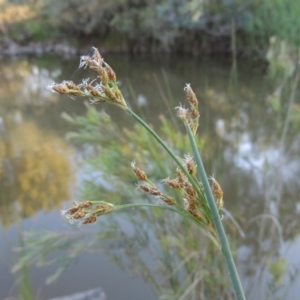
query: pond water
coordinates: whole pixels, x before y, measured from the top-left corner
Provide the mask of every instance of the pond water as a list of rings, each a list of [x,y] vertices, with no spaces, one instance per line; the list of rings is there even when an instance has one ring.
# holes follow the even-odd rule
[[[201,118],[198,134],[202,137],[205,151],[203,155],[207,172],[215,176],[223,187],[225,204],[225,222],[235,228],[227,218],[231,213],[240,225],[240,235],[236,234],[238,264],[244,286],[249,299],[261,299],[260,293],[265,293],[271,282],[272,274],[267,271],[272,263],[281,261],[284,268],[282,283],[269,290],[283,299],[296,299],[300,291],[300,283],[296,274],[294,281],[288,276],[289,272],[297,273],[300,257],[297,251],[300,245],[299,224],[300,205],[299,198],[300,152],[299,119],[295,113],[289,123],[287,136],[283,140],[281,135],[285,117],[284,111],[277,111],[270,99],[277,87],[266,75],[266,70],[250,61],[239,61],[235,71],[230,62],[219,58],[163,57],[159,58],[149,57],[131,58],[127,56],[108,55],[104,58],[115,70],[124,93],[132,108],[144,116],[147,121],[159,130],[160,115],[170,119],[175,115],[174,107],[185,102],[184,85],[190,83],[199,97]],[[33,58],[20,58],[13,60],[1,60],[0,80],[0,223],[0,300],[20,294],[20,272],[12,273],[12,269],[22,254],[15,249],[23,241],[22,233],[32,230],[60,232],[71,231],[80,234],[81,229],[73,229],[60,215],[60,210],[75,200],[81,199],[81,191],[87,175],[84,166],[84,159],[88,157],[88,149],[74,146],[66,137],[66,133],[76,130],[60,116],[64,112],[73,115],[84,115],[87,107],[81,99],[74,100],[51,93],[44,87],[54,81],[59,82],[67,78],[79,83],[82,77],[89,77],[92,73],[77,68],[79,59],[65,59],[53,56],[44,56]],[[83,254],[79,260],[68,268],[54,283],[48,285],[44,282],[58,268],[59,264],[40,267],[31,265],[25,277],[31,282],[34,297],[44,299],[66,295],[102,286],[109,299],[159,299],[152,285],[139,278],[131,268],[122,269],[101,251]],[[131,128],[134,122],[121,111],[103,107],[122,128]],[[287,96],[283,104],[289,101]]]

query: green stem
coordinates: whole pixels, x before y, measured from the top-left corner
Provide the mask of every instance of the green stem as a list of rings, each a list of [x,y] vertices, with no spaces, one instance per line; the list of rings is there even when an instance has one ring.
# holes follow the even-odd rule
[[[137,207],[144,207],[157,208],[169,210],[177,213],[184,217],[190,217],[184,209],[183,209],[178,205],[176,205],[177,209],[172,206],[162,205],[147,203],[129,203],[131,204],[126,204],[117,206],[115,207],[115,211],[125,209]]]
[[[158,205],[154,204],[146,203],[129,203],[131,204],[127,204],[116,206],[114,210],[114,211],[131,208],[140,207],[144,207],[157,208],[164,209],[177,213],[182,216],[182,217],[187,218],[193,221],[200,227],[204,229],[202,225],[191,215],[184,209],[179,205],[176,205],[177,209],[171,206]],[[214,236],[210,233],[204,230],[204,232],[212,241],[216,247],[220,247],[217,240],[215,236]]]
[[[236,268],[230,248],[230,246],[222,223],[219,214],[212,191],[210,187],[200,154],[197,147],[193,134],[188,124],[186,122],[185,124],[192,147],[195,159],[197,166],[206,195],[209,207],[211,211],[213,221],[216,228],[217,232],[220,242],[222,251],[225,258],[229,274],[233,287],[235,294],[236,299],[241,300],[246,300],[244,293]]]

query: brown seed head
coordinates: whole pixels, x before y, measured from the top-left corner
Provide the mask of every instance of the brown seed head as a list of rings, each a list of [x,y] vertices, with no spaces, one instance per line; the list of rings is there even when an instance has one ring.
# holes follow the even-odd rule
[[[95,223],[97,220],[97,216],[95,215],[91,215],[91,216],[85,219],[82,224],[88,224]]]
[[[150,193],[151,187],[149,185],[139,184],[139,186],[144,192],[149,193]]]
[[[197,98],[190,85],[188,83],[184,89],[186,91],[187,97],[188,102],[189,100],[190,105],[196,107],[198,106],[198,102]]]
[[[136,176],[138,180],[144,181],[148,181],[146,180],[148,179],[146,173],[142,170],[140,168],[136,167],[134,161],[131,165],[132,169]]]
[[[195,162],[192,159],[186,162],[186,167],[189,173],[189,174],[194,175],[196,174],[197,170],[197,166]]]
[[[189,211],[197,220],[201,220],[202,218],[200,214],[195,210],[191,210]]]
[[[67,213],[70,215],[72,215],[77,212],[80,208],[80,207],[73,205],[72,207],[67,210]]]
[[[121,92],[119,91],[121,90],[115,89],[114,91],[115,97],[119,100],[121,101],[119,102],[124,102],[125,104],[125,99],[124,101],[123,96]]]
[[[85,87],[88,92],[93,96],[96,97],[100,97],[101,95],[101,94],[96,88],[89,84],[88,83]]]
[[[196,210],[197,206],[196,198],[194,197],[190,197],[188,194],[187,199],[189,203],[189,211],[193,210],[192,211]]]
[[[90,207],[93,203],[90,201],[86,200],[86,201],[79,202],[78,205],[80,208],[86,208]]]
[[[196,192],[191,184],[187,181],[183,184],[183,187],[186,193],[189,197],[190,198],[195,199],[197,194],[196,193]]]
[[[181,187],[183,187],[185,182],[187,181],[186,177],[181,170],[182,169],[177,168],[176,172],[177,176],[176,181],[177,179]]]
[[[101,87],[106,97],[113,101],[118,101],[117,97],[116,96],[112,90],[108,86],[102,85]]]
[[[64,84],[55,84],[50,88],[54,91],[60,94],[69,94],[69,90],[67,86]]]
[[[105,62],[106,70],[107,74],[109,79],[110,80],[114,82],[116,82],[116,75],[113,69],[106,63]]]
[[[93,70],[97,72],[99,67],[98,63],[90,57],[89,56],[85,56],[87,57],[84,57],[85,63],[85,65],[87,65]]]
[[[176,203],[176,201],[173,197],[169,196],[161,195],[163,196],[159,196],[159,198],[167,204],[170,205],[175,205]]]
[[[150,185],[139,184],[139,187],[145,192],[150,194],[154,196],[161,196],[162,194],[162,192],[158,189],[156,187],[148,186]]]
[[[190,111],[190,115],[192,119],[198,119],[200,115],[198,111],[195,107],[192,107]]]
[[[69,93],[67,93],[71,96],[77,96],[82,95],[82,92],[79,86],[78,86],[71,81],[68,81],[64,82],[64,83],[69,90]]]
[[[93,56],[92,58],[96,61],[98,65],[102,65],[103,64],[103,60],[97,48],[93,48],[94,50]]]
[[[180,188],[180,185],[178,179],[171,179],[167,178],[163,180],[163,182],[171,187],[176,189]]]
[[[109,81],[109,79],[106,69],[101,66],[103,65],[100,65],[98,69],[98,72],[100,76],[102,82],[105,86]]]
[[[114,205],[110,203],[106,202],[104,202],[100,204],[95,207],[95,213],[99,216],[104,214],[108,214],[110,212],[114,210]]]
[[[97,104],[107,102],[102,98],[95,98],[91,100],[91,102]]]
[[[78,211],[73,214],[72,213],[72,218],[74,219],[78,219],[82,218],[87,214],[86,211],[82,210],[78,210]]]
[[[194,199],[189,198],[191,197],[185,197],[184,199],[183,197],[183,202],[186,210],[187,210],[194,216],[198,219],[201,219],[197,217],[201,216],[200,215],[197,211],[197,207],[196,200]]]
[[[217,179],[212,178],[212,189],[214,196],[215,194],[216,199],[222,199],[223,197],[223,192],[220,185],[216,180]]]

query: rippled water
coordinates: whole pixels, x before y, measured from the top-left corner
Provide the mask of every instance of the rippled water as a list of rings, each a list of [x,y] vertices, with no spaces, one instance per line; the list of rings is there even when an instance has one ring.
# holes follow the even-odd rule
[[[199,98],[201,116],[199,134],[203,139],[206,150],[203,154],[208,173],[214,175],[222,185],[225,195],[225,208],[235,216],[245,234],[245,239],[240,238],[237,252],[242,280],[250,299],[259,299],[252,286],[260,284],[263,290],[269,277],[266,271],[269,263],[281,257],[286,261],[290,271],[299,264],[300,257],[297,252],[299,245],[299,215],[300,211],[299,196],[299,157],[300,147],[298,129],[300,123],[296,113],[291,120],[287,137],[282,144],[280,139],[284,121],[284,113],[278,113],[270,100],[276,87],[266,76],[266,72],[249,61],[239,62],[237,73],[232,72],[230,62],[214,58],[195,58],[165,57],[159,59],[147,57],[133,58],[125,56],[105,56],[106,60],[114,67],[126,98],[134,109],[144,115],[148,122],[159,128],[159,115],[169,118],[175,115],[174,107],[184,102],[183,86],[190,82]],[[74,128],[61,118],[62,111],[72,115],[84,115],[86,111],[83,101],[66,98],[51,93],[44,87],[53,81],[69,79],[79,82],[83,76],[90,77],[82,70],[77,68],[78,60],[64,60],[58,57],[43,57],[1,61],[0,102],[0,191],[0,242],[1,246],[0,267],[0,299],[18,294],[18,274],[12,274],[11,270],[20,255],[13,250],[20,242],[20,233],[31,229],[61,231],[70,230],[69,226],[60,215],[59,210],[69,202],[80,198],[80,189],[86,175],[83,166],[83,156],[87,157],[87,151],[73,146],[64,136]],[[157,299],[151,286],[137,277],[129,270],[123,271],[102,253],[84,254],[77,264],[73,264],[53,285],[46,285],[45,281],[58,266],[29,269],[35,296],[43,299],[65,295],[101,286],[107,294],[109,299]],[[123,127],[132,128],[132,121],[121,112],[105,106],[105,110]],[[285,299],[295,299],[300,281],[290,282],[286,277],[284,286],[289,290]]]

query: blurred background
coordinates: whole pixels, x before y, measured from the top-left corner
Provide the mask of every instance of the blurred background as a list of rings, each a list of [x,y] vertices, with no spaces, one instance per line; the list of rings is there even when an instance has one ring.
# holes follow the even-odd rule
[[[59,1],[55,0],[17,1],[0,0],[0,262],[0,299],[50,299],[102,287],[109,300],[140,299],[153,300],[234,299],[222,256],[207,238],[196,228],[172,213],[143,209],[135,209],[103,216],[97,224],[80,228],[72,227],[59,213],[76,200],[102,200],[118,203],[157,201],[137,192],[135,176],[129,167],[132,161],[143,167],[153,182],[159,183],[161,179],[174,175],[175,167],[140,127],[121,111],[106,105],[91,105],[83,99],[76,100],[50,93],[45,87],[55,81],[71,80],[78,84],[85,78],[96,78],[93,72],[78,68],[80,55],[92,54],[92,47],[97,47],[116,73],[122,91],[130,107],[150,123],[179,155],[190,153],[183,125],[178,122],[174,108],[185,101],[184,85],[190,82],[198,97],[201,117],[197,140],[207,172],[218,180],[224,191],[223,221],[231,243],[247,299],[297,299],[300,292],[299,262],[300,230],[299,218],[300,212],[300,135],[299,67],[300,57],[300,6],[297,0],[193,0],[189,1],[165,0]]]

